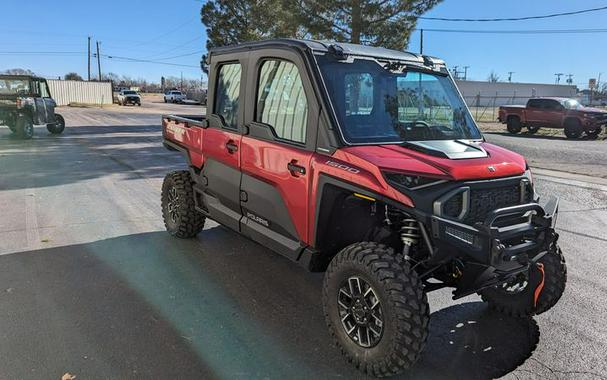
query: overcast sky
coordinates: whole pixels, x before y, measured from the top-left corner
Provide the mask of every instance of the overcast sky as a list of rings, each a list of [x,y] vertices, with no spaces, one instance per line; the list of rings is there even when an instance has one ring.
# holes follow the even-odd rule
[[[159,81],[160,76],[181,75],[190,78],[200,78],[199,59],[206,37],[204,29],[199,20],[199,13],[202,2],[193,0],[132,0],[128,1],[108,0],[98,2],[65,0],[59,1],[37,0],[2,0],[2,14],[0,25],[0,70],[17,67],[30,69],[38,74],[50,77],[63,75],[73,70],[86,77],[87,70],[87,35],[101,42],[101,53],[115,58],[102,57],[102,70]],[[444,58],[450,66],[469,66],[468,79],[485,80],[492,69],[504,80],[512,70],[514,81],[554,83],[554,73],[574,74],[574,83],[585,88],[589,77],[596,77],[603,71],[602,81],[607,79],[607,33],[579,34],[543,34],[527,35],[444,33],[426,31],[424,35],[424,53]],[[446,0],[426,15],[431,17],[470,18],[520,17],[606,6],[607,1],[587,0],[580,2],[557,0],[512,1]],[[429,29],[503,30],[607,28],[607,11],[548,19],[513,22],[454,22],[421,20],[418,27]],[[127,62],[118,56],[142,60],[165,60],[181,66],[172,66],[141,62]],[[419,52],[419,33],[415,32],[410,42],[409,50]],[[98,72],[94,61],[93,74]]]

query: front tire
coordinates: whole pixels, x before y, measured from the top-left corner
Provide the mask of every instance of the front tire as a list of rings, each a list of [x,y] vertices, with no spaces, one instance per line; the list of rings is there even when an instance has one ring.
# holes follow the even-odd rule
[[[195,209],[193,183],[189,171],[176,171],[170,173],[165,176],[162,187],[161,199],[162,211],[165,227],[170,234],[179,238],[190,238],[195,236],[204,228],[205,217]]]
[[[540,128],[539,126],[527,126],[527,130],[529,134],[534,134],[538,132]]]
[[[583,131],[583,130],[582,126],[579,120],[575,119],[570,119],[565,122],[564,131],[565,134],[567,138],[572,139],[576,139],[580,137]]]
[[[65,127],[65,122],[64,118],[60,115],[59,114],[55,114],[55,123],[47,125],[47,130],[52,134],[60,134],[64,131]]]
[[[526,317],[540,314],[552,308],[559,300],[564,292],[567,279],[567,270],[565,260],[561,251],[556,242],[545,255],[537,262],[543,266],[543,277],[539,267],[536,264],[531,267],[526,286],[522,291],[512,292],[507,290],[509,286],[516,286],[511,284],[502,285],[487,289],[480,293],[483,301],[488,302],[490,307],[504,314],[515,317]],[[535,292],[541,286],[542,278],[544,282],[537,300],[535,298]]]
[[[428,334],[429,308],[426,295],[416,273],[402,257],[386,246],[372,242],[361,242],[350,245],[338,253],[331,262],[325,275],[323,290],[323,299],[325,318],[332,337],[346,359],[363,372],[378,377],[395,375],[413,366],[418,359],[425,345]]]
[[[16,122],[15,129],[17,136],[22,139],[31,139],[34,134],[34,127],[33,122],[31,118],[27,116],[18,117]]]

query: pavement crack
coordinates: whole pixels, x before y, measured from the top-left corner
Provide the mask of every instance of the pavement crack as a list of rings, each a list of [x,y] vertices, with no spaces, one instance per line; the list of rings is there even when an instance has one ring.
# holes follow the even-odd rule
[[[557,228],[557,230],[562,231],[580,236],[588,238],[605,242],[607,242],[607,238],[602,238],[600,237],[587,234],[566,229],[561,228]]]

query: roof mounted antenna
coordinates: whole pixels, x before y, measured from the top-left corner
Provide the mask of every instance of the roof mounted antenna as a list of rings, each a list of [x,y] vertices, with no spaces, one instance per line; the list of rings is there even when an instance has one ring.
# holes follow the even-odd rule
[[[348,57],[348,55],[340,45],[335,44],[331,44],[328,48],[328,52],[333,55],[336,59],[341,60],[346,60]]]

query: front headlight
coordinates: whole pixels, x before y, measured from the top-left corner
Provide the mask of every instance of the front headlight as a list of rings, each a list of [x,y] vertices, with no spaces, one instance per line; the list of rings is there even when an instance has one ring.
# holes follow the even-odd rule
[[[388,181],[394,184],[405,187],[408,189],[414,190],[426,187],[445,182],[445,180],[438,179],[419,176],[388,172],[384,174]]]

